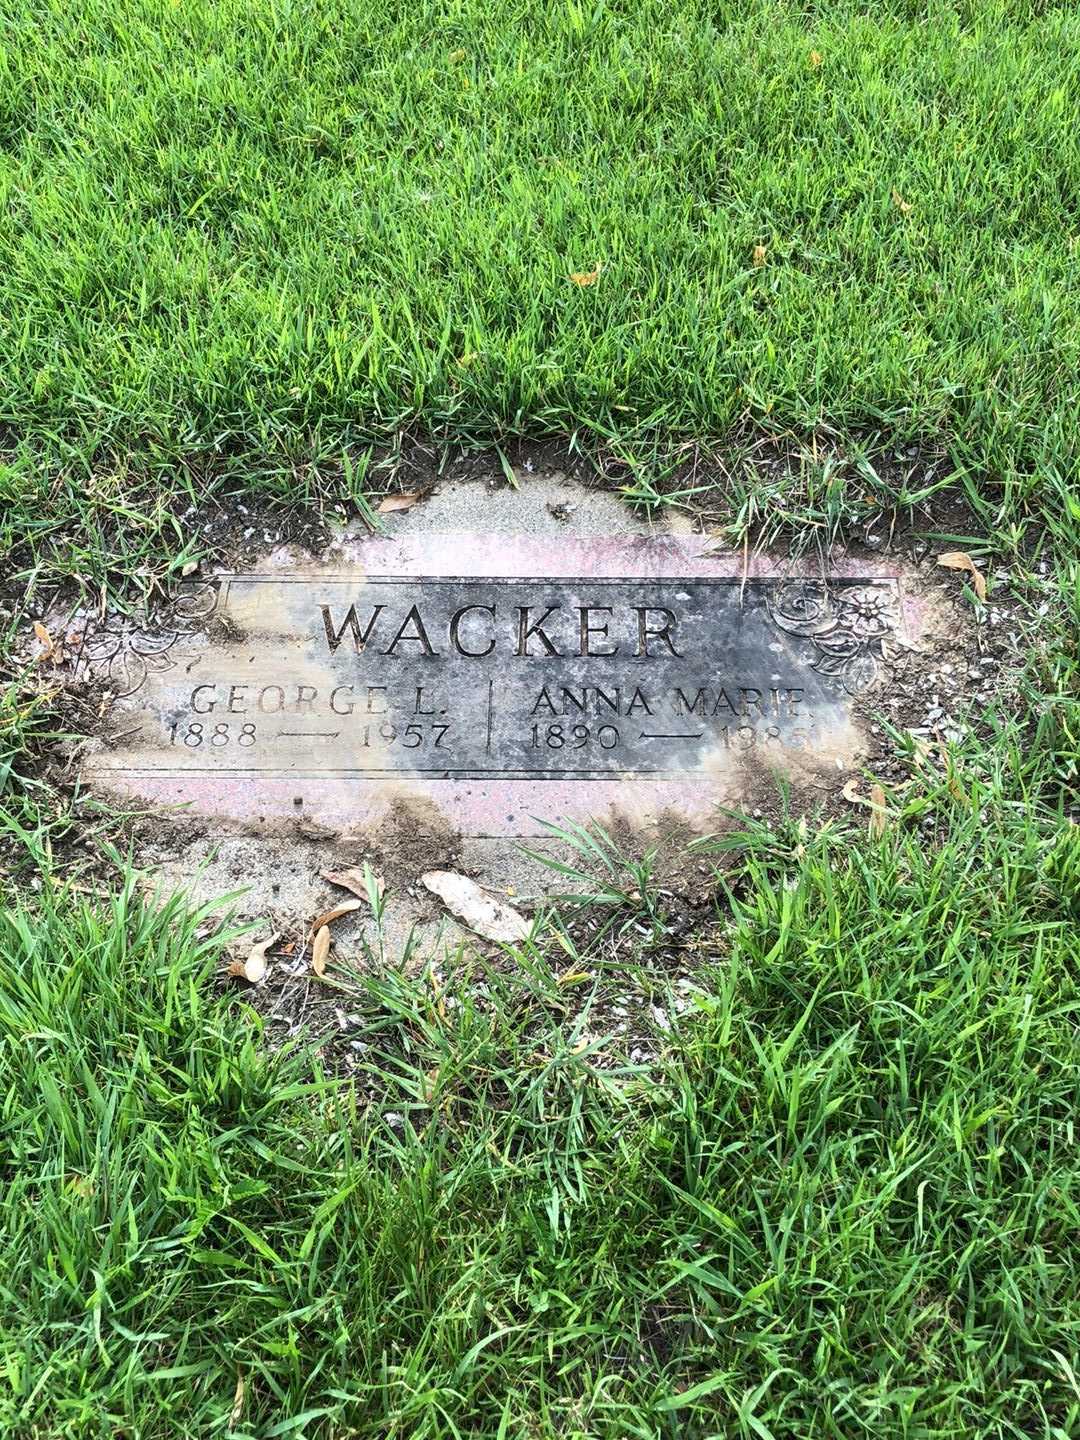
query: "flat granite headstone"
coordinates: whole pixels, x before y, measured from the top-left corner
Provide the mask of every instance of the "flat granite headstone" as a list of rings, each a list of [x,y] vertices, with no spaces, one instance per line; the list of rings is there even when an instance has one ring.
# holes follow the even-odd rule
[[[84,766],[84,778],[112,794],[248,825],[305,817],[341,829],[370,826],[397,800],[431,803],[464,835],[523,836],[542,833],[542,822],[620,814],[643,822],[673,810],[691,823],[707,825],[717,806],[737,806],[775,775],[834,786],[861,750],[863,699],[887,682],[890,655],[922,632],[922,601],[895,564],[847,560],[826,576],[783,568],[780,562],[718,550],[705,537],[573,537],[421,534],[369,539],[325,567],[222,574],[182,587],[166,613],[143,625],[116,618],[85,635],[79,669],[113,697],[104,742]]]

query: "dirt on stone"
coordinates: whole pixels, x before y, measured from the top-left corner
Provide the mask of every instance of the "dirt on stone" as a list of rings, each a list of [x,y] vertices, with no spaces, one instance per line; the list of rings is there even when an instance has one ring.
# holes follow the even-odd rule
[[[345,866],[368,862],[389,885],[397,887],[414,882],[425,869],[455,869],[460,862],[462,836],[432,802],[424,798],[411,797],[392,800],[376,831],[358,835],[345,834],[338,839],[334,850]]]

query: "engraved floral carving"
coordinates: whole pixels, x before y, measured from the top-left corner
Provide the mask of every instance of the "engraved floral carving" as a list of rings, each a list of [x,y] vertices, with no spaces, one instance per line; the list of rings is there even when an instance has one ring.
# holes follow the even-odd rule
[[[811,667],[819,674],[836,678],[850,695],[857,695],[871,686],[878,678],[885,655],[885,640],[898,628],[897,594],[892,581],[869,581],[851,585],[832,585],[788,581],[766,600],[771,620],[785,633],[810,640],[818,654]]]
[[[135,617],[116,617],[87,631],[80,656],[80,668],[83,673],[108,684],[115,698],[125,698],[138,692],[150,672],[171,669],[177,663],[171,653],[178,640],[203,629],[214,613],[218,598],[218,588],[210,583],[182,587],[165,606],[141,622]]]

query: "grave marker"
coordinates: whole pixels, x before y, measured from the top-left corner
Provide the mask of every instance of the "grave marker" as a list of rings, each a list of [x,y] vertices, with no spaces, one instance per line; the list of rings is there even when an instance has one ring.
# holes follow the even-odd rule
[[[502,537],[429,537],[424,555],[415,540],[371,541],[347,567],[223,574],[183,589],[150,626],[117,619],[86,634],[80,670],[112,695],[109,741],[88,763],[87,776],[99,786],[225,818],[258,823],[304,815],[338,827],[368,822],[395,799],[411,796],[431,801],[467,834],[534,834],[542,819],[601,817],[614,806],[638,816],[671,808],[701,820],[718,804],[734,804],[763,773],[835,775],[852,761],[860,744],[855,701],[887,676],[889,654],[909,628],[911,599],[896,571],[850,567],[824,579],[760,564],[741,574],[733,556],[704,555],[701,541],[623,539],[553,542]],[[494,565],[502,555],[499,574],[477,574],[482,559]]]

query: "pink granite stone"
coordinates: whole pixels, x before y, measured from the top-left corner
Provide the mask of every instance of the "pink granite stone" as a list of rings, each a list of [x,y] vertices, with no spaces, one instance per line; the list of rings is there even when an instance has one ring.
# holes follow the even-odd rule
[[[835,784],[852,767],[862,743],[861,706],[887,681],[890,647],[912,643],[928,624],[927,603],[898,562],[840,558],[827,574],[792,570],[771,557],[727,552],[705,537],[607,538],[427,533],[373,539],[344,546],[326,568],[270,566],[255,574],[224,574],[185,593],[171,613],[138,630],[115,621],[85,639],[82,670],[114,695],[106,744],[86,762],[85,778],[96,790],[249,828],[302,820],[342,831],[369,831],[394,804],[430,807],[463,834],[512,837],[543,834],[545,822],[621,816],[642,824],[672,812],[700,830],[714,826],[719,808],[737,807],[778,779]]]

